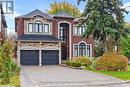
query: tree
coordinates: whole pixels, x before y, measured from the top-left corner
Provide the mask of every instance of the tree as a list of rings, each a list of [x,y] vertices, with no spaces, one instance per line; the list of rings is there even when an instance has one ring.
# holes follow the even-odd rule
[[[50,9],[48,11],[49,14],[55,14],[59,12],[60,11],[64,11],[70,14],[75,17],[80,17],[81,14],[80,11],[76,6],[69,3],[65,1],[61,2],[54,2],[50,4]]]
[[[6,41],[2,46],[0,49],[0,79],[1,79],[0,83],[4,84],[5,85],[10,83],[10,79],[17,74],[18,74],[19,70],[19,68],[13,60],[13,55],[14,47],[10,41]]]
[[[122,1],[123,0],[94,0],[96,1],[90,0],[78,0],[79,2],[82,1],[86,1],[87,3],[85,7],[84,11],[82,15],[83,19],[81,21],[81,25],[87,25],[86,28],[87,26],[87,31],[85,32],[84,37],[89,37],[90,35],[92,36],[94,40],[99,41],[100,41],[102,45],[103,43],[104,52],[111,52],[111,48],[110,50],[109,47],[112,47],[114,48],[115,44],[117,46],[119,46],[119,44],[118,42],[120,41],[121,37],[127,36],[128,31],[124,28],[124,23],[125,25],[124,18],[123,14],[126,12],[125,9],[121,8],[123,6]],[[110,44],[107,42],[112,41],[114,42],[109,46]]]
[[[130,36],[129,36],[125,38],[122,38],[121,41],[120,45],[121,43],[121,51],[123,54],[124,55],[128,57],[130,57]]]

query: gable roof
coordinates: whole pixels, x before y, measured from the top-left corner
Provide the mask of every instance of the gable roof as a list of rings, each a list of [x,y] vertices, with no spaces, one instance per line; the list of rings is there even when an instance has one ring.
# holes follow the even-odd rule
[[[62,17],[69,18],[73,18],[74,20],[75,17],[64,11],[59,11],[58,13],[53,16],[56,17]]]
[[[25,15],[19,16],[15,18],[31,18],[36,15],[39,15],[45,17],[47,19],[51,19],[52,21],[53,18],[47,14],[42,12],[43,11],[41,11],[37,9]]]
[[[16,41],[49,41],[56,42],[60,42],[61,40],[57,38],[52,35],[41,35],[33,34],[31,35],[25,34],[23,35],[18,37]]]

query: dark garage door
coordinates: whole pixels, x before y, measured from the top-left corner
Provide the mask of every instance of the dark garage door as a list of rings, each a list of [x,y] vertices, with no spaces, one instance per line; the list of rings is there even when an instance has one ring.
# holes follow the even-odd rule
[[[43,50],[42,53],[42,65],[58,65],[59,63],[59,51],[55,50]]]
[[[20,55],[20,59],[21,65],[39,65],[39,51],[37,50],[21,50],[20,53],[21,51]]]

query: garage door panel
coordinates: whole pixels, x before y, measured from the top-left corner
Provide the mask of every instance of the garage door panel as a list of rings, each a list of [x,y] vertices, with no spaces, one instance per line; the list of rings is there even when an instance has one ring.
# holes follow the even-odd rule
[[[59,51],[55,50],[43,50],[42,53],[42,65],[55,65],[59,64]]]
[[[39,65],[39,51],[37,50],[21,50],[20,53],[20,61],[22,65]]]

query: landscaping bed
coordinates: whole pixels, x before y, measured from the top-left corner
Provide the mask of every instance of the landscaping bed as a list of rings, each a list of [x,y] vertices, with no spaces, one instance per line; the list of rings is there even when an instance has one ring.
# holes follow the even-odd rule
[[[67,61],[66,64],[68,66],[71,68],[72,67],[80,68],[81,69],[85,69],[91,71],[100,73],[111,76],[124,80],[130,80],[130,65],[128,65],[128,58],[123,55],[115,53],[110,53],[106,54],[102,54],[104,55],[98,58],[92,58],[94,59],[87,57],[84,56],[84,57],[73,58],[75,59],[71,61]]]
[[[87,67],[84,69],[91,71],[96,72],[107,75],[111,76],[124,80],[130,80],[130,65],[127,67],[129,67],[128,71],[118,71],[120,72],[112,71],[101,71],[97,70]]]
[[[18,73],[17,75],[11,78],[10,83],[5,85],[1,84],[0,83],[0,87],[3,86],[16,87],[20,87],[20,78]]]

